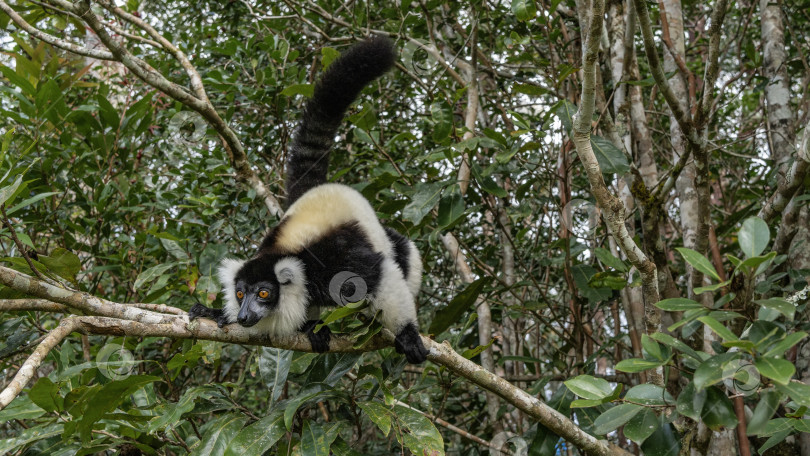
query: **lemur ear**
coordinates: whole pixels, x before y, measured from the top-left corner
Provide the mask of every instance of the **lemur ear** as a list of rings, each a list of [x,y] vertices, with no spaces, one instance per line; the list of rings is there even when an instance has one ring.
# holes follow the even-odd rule
[[[274,268],[278,282],[282,285],[287,285],[296,282],[300,282],[303,277],[304,271],[302,262],[296,258],[291,258],[283,258],[277,262]]]

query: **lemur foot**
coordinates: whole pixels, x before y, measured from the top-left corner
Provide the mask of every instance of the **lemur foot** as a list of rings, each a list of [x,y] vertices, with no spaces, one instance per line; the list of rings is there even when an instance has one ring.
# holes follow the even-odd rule
[[[331,331],[327,326],[323,326],[318,332],[314,332],[315,326],[324,322],[321,320],[308,320],[299,330],[307,335],[312,347],[313,351],[319,353],[327,352],[329,349],[329,343],[331,339]]]
[[[395,338],[395,348],[398,353],[404,354],[408,362],[412,364],[419,364],[425,361],[429,352],[424,346],[419,332],[417,328],[413,323],[409,323],[401,329]]]

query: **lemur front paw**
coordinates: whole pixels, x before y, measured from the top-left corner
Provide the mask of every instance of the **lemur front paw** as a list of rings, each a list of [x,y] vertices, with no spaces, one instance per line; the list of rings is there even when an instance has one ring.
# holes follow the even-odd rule
[[[413,323],[409,323],[400,330],[395,339],[395,348],[398,353],[404,354],[408,362],[412,364],[421,364],[426,360],[429,352],[424,346],[421,337],[417,328]]]
[[[197,303],[188,311],[188,316],[190,320],[193,320],[201,317],[204,318],[215,319],[214,313],[216,309],[212,309],[205,306],[201,304]]]
[[[189,319],[192,320],[199,318],[205,318],[213,320],[217,322],[218,327],[222,327],[230,323],[222,309],[215,309],[207,307],[201,304],[197,303],[188,312]]]
[[[329,343],[331,339],[331,331],[328,326],[323,326],[318,332],[314,332],[315,326],[324,322],[321,320],[308,320],[299,330],[307,335],[312,347],[313,351],[319,353],[327,352],[329,349]]]

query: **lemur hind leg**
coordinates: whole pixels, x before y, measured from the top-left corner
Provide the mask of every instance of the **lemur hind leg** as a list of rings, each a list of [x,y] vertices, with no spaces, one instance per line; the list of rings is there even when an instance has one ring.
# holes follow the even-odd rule
[[[305,333],[308,337],[314,352],[319,353],[327,352],[329,349],[329,343],[331,339],[331,331],[328,326],[323,326],[319,331],[315,332],[314,330],[317,325],[324,322],[321,320],[308,320],[299,328],[299,332]]]
[[[410,364],[419,364],[425,361],[429,352],[424,346],[419,331],[415,299],[401,271],[392,259],[385,259],[381,264],[382,272],[382,279],[374,295],[372,311],[381,310],[381,323],[395,334],[395,348],[398,353],[405,355]]]

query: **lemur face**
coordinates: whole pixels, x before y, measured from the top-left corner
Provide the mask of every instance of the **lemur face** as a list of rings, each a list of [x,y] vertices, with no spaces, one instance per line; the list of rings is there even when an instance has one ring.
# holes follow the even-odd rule
[[[244,327],[249,327],[254,325],[259,322],[262,318],[269,316],[278,305],[279,295],[278,284],[267,281],[262,281],[250,284],[240,279],[236,284],[234,292],[240,307],[237,318],[237,322]]]

